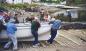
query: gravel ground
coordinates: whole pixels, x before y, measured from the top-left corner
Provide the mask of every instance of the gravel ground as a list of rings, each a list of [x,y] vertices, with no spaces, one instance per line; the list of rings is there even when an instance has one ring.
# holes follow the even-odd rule
[[[69,30],[61,30],[57,31],[59,32],[58,39],[57,37],[52,45],[47,44],[46,41],[40,41],[40,43],[39,47],[35,48],[32,47],[32,43],[30,41],[22,42],[18,42],[18,44],[19,50],[17,51],[86,51],[86,37],[85,39],[86,35],[86,29],[76,30],[73,29]],[[5,42],[4,44],[1,44],[0,49],[1,47],[0,51],[13,51],[11,50],[2,50],[3,47],[1,46],[4,46]],[[9,48],[12,49],[12,47]]]

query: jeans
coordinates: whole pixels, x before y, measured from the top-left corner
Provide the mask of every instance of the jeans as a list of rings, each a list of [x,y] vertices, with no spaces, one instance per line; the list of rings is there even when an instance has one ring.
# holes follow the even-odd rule
[[[31,30],[33,37],[34,35],[35,40],[33,41],[33,45],[38,44],[39,43],[38,38],[38,31],[32,30]]]
[[[57,29],[52,29],[51,27],[51,37],[48,41],[51,45],[53,41],[57,34]]]
[[[10,48],[8,47],[12,44],[10,43],[13,43],[13,49],[17,49],[18,48],[17,45],[17,38],[15,34],[7,34],[10,40],[11,39],[11,41],[9,41],[9,42],[5,44],[4,48]]]

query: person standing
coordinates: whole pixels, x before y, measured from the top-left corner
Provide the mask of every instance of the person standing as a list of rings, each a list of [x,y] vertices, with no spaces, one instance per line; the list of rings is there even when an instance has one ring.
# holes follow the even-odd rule
[[[5,21],[4,22],[3,11],[0,11],[0,34],[2,30],[6,28],[4,25]]]
[[[49,14],[47,14],[44,16],[44,20],[47,22],[50,21],[51,17]]]
[[[72,20],[71,12],[68,10],[68,15],[67,15],[69,19],[69,22],[73,21]]]
[[[9,42],[5,44],[4,48],[7,49],[8,49],[12,42],[13,44],[13,49],[14,51],[17,50],[17,38],[15,34],[15,31],[17,31],[16,25],[14,24],[15,20],[14,19],[10,19],[6,26],[7,28],[6,32],[7,30],[7,34],[9,38],[11,41],[9,41]]]
[[[45,13],[44,9],[41,9],[40,12],[40,20],[43,21],[44,21],[44,11]]]
[[[40,24],[38,20],[38,18],[35,18],[31,23],[31,32],[35,39],[33,42],[33,47],[37,47],[39,45],[38,36],[38,30],[40,26]]]
[[[14,19],[15,19],[15,23],[17,23],[18,25],[19,21],[18,18],[18,14],[15,14]]]
[[[51,36],[49,40],[46,41],[50,44],[52,44],[54,40],[54,38],[55,38],[57,34],[57,30],[59,29],[61,25],[61,21],[59,20],[54,19],[56,18],[52,18],[49,24],[52,24],[51,29],[51,35],[50,33]]]

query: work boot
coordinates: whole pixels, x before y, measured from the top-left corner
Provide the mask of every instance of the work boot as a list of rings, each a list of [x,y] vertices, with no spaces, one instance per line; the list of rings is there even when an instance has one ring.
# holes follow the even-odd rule
[[[32,46],[35,48],[37,47],[41,44],[38,43]]]

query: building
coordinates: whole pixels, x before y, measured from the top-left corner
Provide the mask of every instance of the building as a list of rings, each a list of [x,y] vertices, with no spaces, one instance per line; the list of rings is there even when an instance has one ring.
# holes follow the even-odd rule
[[[23,3],[27,3],[31,4],[32,2],[32,0],[6,0],[7,3],[12,3],[10,4],[14,3],[13,4]]]

